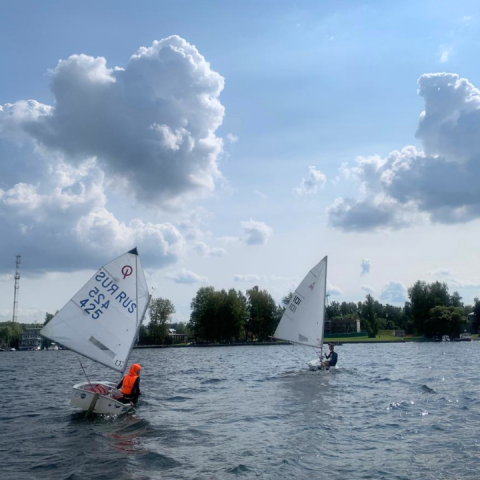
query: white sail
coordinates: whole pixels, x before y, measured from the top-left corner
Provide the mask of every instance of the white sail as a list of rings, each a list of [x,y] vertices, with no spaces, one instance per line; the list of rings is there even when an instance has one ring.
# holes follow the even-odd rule
[[[315,347],[321,347],[323,342],[323,337],[325,313],[325,301],[327,266],[327,257],[324,257],[307,275],[295,291],[289,304],[286,308],[274,335],[275,338]]]
[[[142,266],[136,248],[100,268],[95,274],[40,332],[44,336],[72,350],[97,362],[120,372],[124,370],[139,327],[148,306],[149,298],[148,288]]]

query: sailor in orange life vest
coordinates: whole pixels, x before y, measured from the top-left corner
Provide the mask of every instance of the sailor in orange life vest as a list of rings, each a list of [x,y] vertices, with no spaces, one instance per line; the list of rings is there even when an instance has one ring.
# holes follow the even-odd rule
[[[140,372],[142,367],[138,364],[133,364],[130,368],[129,372],[120,382],[117,386],[117,389],[121,389],[122,396],[117,399],[122,403],[129,403],[133,405],[136,404],[140,395]]]

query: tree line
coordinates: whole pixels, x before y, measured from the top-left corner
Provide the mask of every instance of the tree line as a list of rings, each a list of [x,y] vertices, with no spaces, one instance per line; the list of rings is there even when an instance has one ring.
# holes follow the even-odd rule
[[[198,290],[191,303],[191,314],[189,323],[170,323],[176,307],[167,298],[156,298],[151,301],[148,314],[148,323],[140,327],[138,343],[143,345],[166,344],[173,342],[168,330],[174,328],[177,334],[183,334],[191,340],[198,342],[221,342],[266,341],[273,335],[285,308],[291,299],[292,293],[286,295],[279,306],[269,292],[256,286],[243,293],[239,290],[217,290],[213,287],[203,287]],[[380,330],[391,329],[402,329],[408,334],[424,335],[428,337],[439,335],[457,336],[467,327],[467,314],[474,312],[476,319],[480,322],[480,300],[476,297],[473,304],[465,305],[457,291],[450,294],[447,283],[417,281],[408,291],[408,299],[403,306],[384,305],[368,294],[362,302],[332,302],[326,308],[326,316],[332,323],[353,320],[360,320],[362,330],[367,331],[370,337],[376,336]],[[37,324],[30,325],[14,322],[2,322],[0,326],[0,346],[17,347],[20,335],[27,329],[41,326]],[[47,312],[43,324],[46,325],[55,315]]]
[[[443,282],[428,283],[424,281],[418,281],[408,289],[408,299],[402,307],[381,304],[369,294],[363,302],[332,302],[327,308],[327,317],[335,321],[350,319],[360,319],[362,329],[368,332],[369,336],[376,336],[379,330],[390,329],[400,329],[409,334],[416,334],[431,337],[438,335],[458,336],[467,326],[467,315],[473,311],[477,320],[480,321],[480,300],[476,297],[473,304],[464,304],[457,290],[450,294],[448,285]]]

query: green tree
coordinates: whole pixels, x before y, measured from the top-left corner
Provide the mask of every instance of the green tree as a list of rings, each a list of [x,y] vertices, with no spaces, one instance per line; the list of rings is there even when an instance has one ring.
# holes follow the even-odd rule
[[[336,317],[340,317],[342,315],[340,303],[336,301],[332,301],[331,304],[326,307],[326,312],[327,318],[328,318],[332,319]],[[357,307],[356,310],[358,310]]]
[[[480,299],[476,297],[474,299],[473,313],[474,312],[477,319],[480,319]]]
[[[446,283],[436,282],[429,284],[423,281],[418,281],[408,290],[411,306],[411,315],[415,328],[418,333],[425,334],[425,323],[429,317],[431,309],[437,306],[443,306],[447,307],[452,305],[452,299],[448,291],[448,287]],[[459,302],[461,298],[457,293],[454,297],[453,302]]]
[[[372,296],[373,295],[368,294],[365,299],[362,305],[361,310],[361,316],[364,322],[364,324],[369,336],[374,338],[378,334],[379,326],[376,312],[376,308],[375,301]]]
[[[213,323],[215,315],[215,291],[214,287],[202,287],[197,292],[195,297],[191,303],[191,310],[190,321],[188,325],[196,339],[207,340],[215,340],[215,335]]]
[[[151,300],[149,311],[150,309],[150,320],[148,326],[149,333],[154,343],[164,343],[166,338],[168,337],[168,322],[170,319],[171,315],[175,313],[175,308],[173,304],[169,299],[161,298],[157,298]]]
[[[258,286],[256,286],[246,292],[248,300],[247,305],[249,317],[248,324],[248,329],[258,340],[263,341],[267,340],[271,336],[272,336],[280,320],[279,310],[272,296],[265,290],[260,290]]]
[[[18,348],[20,336],[25,330],[24,325],[17,322],[7,321],[9,322],[0,322],[0,344],[7,348],[12,348],[10,347]]]
[[[46,312],[45,316],[45,320],[43,324],[44,326],[48,324],[50,320],[54,317],[54,314],[52,314],[48,312]]]
[[[441,335],[458,336],[465,328],[467,321],[462,307],[444,306],[437,306],[430,310],[429,316],[425,323],[425,335],[432,337],[436,335]]]
[[[460,295],[457,291],[454,291],[452,295],[450,297],[450,306],[457,307],[463,307],[462,297]]]

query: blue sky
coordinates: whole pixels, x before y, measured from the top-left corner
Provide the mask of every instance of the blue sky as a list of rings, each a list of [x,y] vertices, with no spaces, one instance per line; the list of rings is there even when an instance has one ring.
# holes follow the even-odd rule
[[[130,243],[137,243],[156,293],[174,300],[180,320],[188,319],[190,301],[199,285],[248,289],[256,283],[272,292],[278,301],[323,255],[329,255],[329,281],[336,300],[359,300],[370,290],[381,300],[399,303],[414,280],[444,279],[469,302],[480,292],[475,241],[479,228],[476,195],[462,200],[469,181],[476,183],[478,153],[475,138],[480,68],[478,63],[480,7],[476,1],[367,2],[347,1],[248,1],[38,2],[17,0],[0,6],[0,105],[4,105],[0,125],[0,216],[4,219],[1,238],[0,319],[11,317],[11,275],[15,254],[22,253],[21,319],[29,322],[61,307],[91,273]],[[213,135],[206,158],[203,148],[183,151],[188,138],[198,147],[206,131]],[[36,100],[12,122],[10,103]],[[101,76],[86,76],[87,84],[77,85],[78,68]],[[139,89],[135,77],[157,92],[155,99]],[[183,53],[192,53],[197,70],[189,71]],[[149,142],[160,142],[166,155],[148,149]],[[137,63],[129,59],[142,47],[149,49]],[[459,75],[427,77],[421,75],[445,72]],[[389,153],[408,146],[397,159]],[[148,65],[149,55],[155,58],[155,73]],[[176,44],[176,59],[165,55]],[[427,116],[421,125],[418,117],[426,107]],[[205,97],[216,104],[203,109]],[[367,260],[372,265],[367,273],[361,264]],[[163,47],[152,48],[153,42],[164,40]],[[99,83],[108,87],[98,98]],[[417,80],[424,78],[420,94]]]

